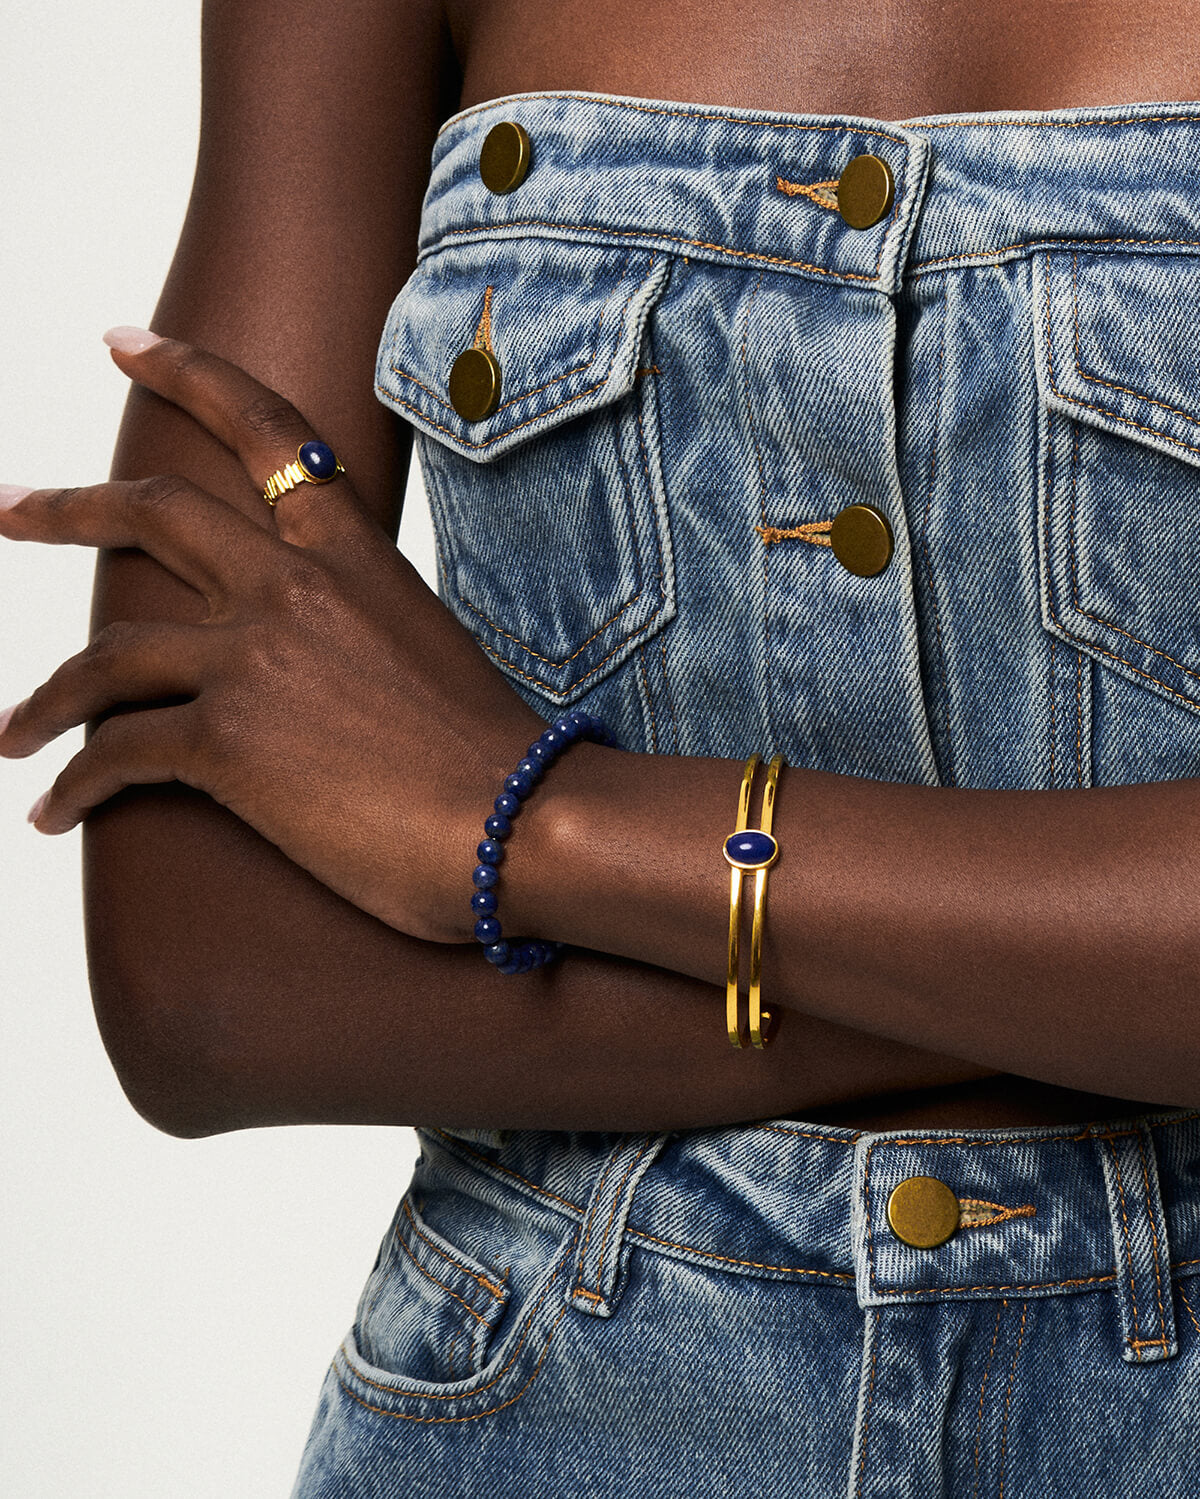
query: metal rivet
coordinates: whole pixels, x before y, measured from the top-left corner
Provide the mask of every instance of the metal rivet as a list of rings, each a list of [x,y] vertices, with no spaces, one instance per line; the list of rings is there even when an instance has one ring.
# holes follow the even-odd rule
[[[449,375],[448,390],[451,404],[459,416],[468,421],[477,422],[491,414],[499,404],[501,373],[498,362],[491,352],[472,346],[460,353],[455,360]]]
[[[512,191],[524,180],[530,164],[531,154],[530,138],[522,125],[512,121],[504,121],[494,126],[485,137],[480,153],[479,162],[480,175],[486,187],[494,193],[501,194]]]
[[[894,548],[893,534],[886,516],[872,505],[854,504],[844,508],[833,520],[829,531],[831,547],[836,558],[846,570],[860,577],[872,577],[884,571],[890,562]]]
[[[886,161],[872,153],[853,157],[840,176],[837,191],[838,210],[847,225],[857,230],[871,228],[885,218],[893,205],[895,188],[893,174]]]
[[[959,1226],[960,1204],[957,1195],[945,1182],[931,1177],[913,1177],[902,1182],[894,1188],[887,1201],[887,1217],[892,1230],[901,1241],[915,1248],[933,1248],[947,1241]]]

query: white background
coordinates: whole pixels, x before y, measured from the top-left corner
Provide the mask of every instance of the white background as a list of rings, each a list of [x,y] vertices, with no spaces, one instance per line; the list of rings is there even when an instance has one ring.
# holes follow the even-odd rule
[[[187,1142],[155,1132],[125,1102],[92,1021],[82,937],[78,831],[48,838],[25,823],[27,809],[84,742],[80,728],[25,761],[0,761],[0,973],[3,977],[0,1095],[3,1189],[0,1235],[0,1332],[5,1350],[0,1391],[0,1487],[16,1499],[181,1499],[288,1496],[327,1363],[345,1331],[416,1154],[409,1129],[317,1128],[252,1131]],[[99,339],[109,325],[148,323],[183,220],[198,135],[199,0],[70,0],[52,5],[0,0],[0,35],[5,55],[0,153],[0,327],[0,482],[39,486],[98,482],[106,476],[127,385]],[[21,699],[86,642],[94,552],[0,541],[0,707]],[[427,507],[417,484],[410,491],[399,545],[434,585]]]

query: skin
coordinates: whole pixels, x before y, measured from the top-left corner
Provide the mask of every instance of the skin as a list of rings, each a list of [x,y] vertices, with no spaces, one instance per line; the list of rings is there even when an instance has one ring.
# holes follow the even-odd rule
[[[722,1031],[727,877],[712,861],[736,799],[741,763],[633,756],[581,745],[563,759],[528,808],[504,876],[506,925],[593,948],[518,980],[496,975],[467,941],[466,883],[484,798],[540,727],[410,568],[392,555],[408,432],[372,398],[368,373],[388,302],[411,269],[426,168],[437,124],[460,107],[516,90],[566,88],[895,119],[936,112],[1196,97],[1176,8],[1139,7],[1135,48],[1116,6],[1029,6],[986,15],[964,7],[823,7],[798,27],[794,7],[439,5],[361,0],[333,11],[316,0],[208,0],[202,147],[192,206],[153,325],[170,343],[117,361],[136,380],[114,461],[114,480],[175,479],[24,499],[0,518],[6,537],[98,546],[92,653],[13,713],[0,753],[21,755],[86,718],[89,742],[53,790],[38,827],[59,832],[83,813],[89,971],[100,1029],[131,1102],[158,1127],[183,1135],[298,1121],[662,1129],[786,1115],[873,1127],[1071,1121],[1200,1101],[1200,1034],[1189,984],[1200,954],[1197,782],[1075,793],[958,793],[785,771],[775,831],[809,858],[773,873],[763,986],[782,1021],[766,1052],[733,1052]],[[292,457],[300,429],[332,443],[354,480],[288,495],[273,512],[260,497],[265,474]],[[614,796],[652,836],[645,862],[602,832]],[[174,341],[213,351],[237,368],[197,359]],[[295,214],[300,189],[328,211]],[[174,349],[192,383],[165,368]]]

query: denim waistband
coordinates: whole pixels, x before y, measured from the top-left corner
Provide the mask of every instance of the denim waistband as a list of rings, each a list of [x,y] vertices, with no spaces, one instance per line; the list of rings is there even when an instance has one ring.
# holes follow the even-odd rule
[[[421,1129],[422,1148],[444,1170],[469,1176],[472,1193],[521,1194],[529,1204],[582,1224],[570,1297],[581,1310],[608,1316],[620,1289],[623,1257],[633,1245],[729,1273],[798,1281],[855,1292],[862,1307],[947,1300],[1063,1295],[1108,1290],[1118,1297],[1125,1358],[1137,1362],[1171,1356],[1176,1347],[1170,1278],[1200,1274],[1200,1111],[1172,1111],[1077,1125],[978,1130],[923,1129],[870,1132],[780,1119],[726,1128],[643,1134],[516,1131],[490,1147],[439,1129]],[[914,1177],[931,1177],[948,1185],[960,1199],[960,1225],[946,1242],[932,1249],[914,1248],[892,1232],[886,1207],[893,1188]]]
[[[563,235],[649,247],[716,261],[743,262],[893,293],[906,276],[953,266],[1009,259],[1041,247],[1078,243],[1128,245],[1166,252],[1200,248],[1200,103],[1154,103],[1036,112],[933,116],[896,123],[853,117],[809,115],[562,91],[510,95],[459,111],[442,126],[435,143],[418,247],[423,257],[448,239]],[[867,231],[850,228],[837,211],[835,184],[850,158],[868,152],[886,160],[895,178],[895,197],[889,216]],[[489,129],[502,119],[520,122],[531,139],[531,168],[516,192],[492,193],[484,186],[478,170],[479,149]]]

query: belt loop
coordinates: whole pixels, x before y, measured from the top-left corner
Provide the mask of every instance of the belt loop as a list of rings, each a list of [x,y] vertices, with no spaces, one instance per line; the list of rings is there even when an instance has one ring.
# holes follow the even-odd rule
[[[1178,1353],[1166,1221],[1160,1190],[1154,1142],[1150,1127],[1139,1121],[1133,1129],[1107,1128],[1101,1123],[1090,1130],[1103,1167],[1114,1244],[1116,1268],[1115,1290],[1121,1327],[1123,1359],[1134,1363],[1169,1358]]]
[[[579,1246],[568,1287],[567,1300],[582,1312],[601,1317],[611,1317],[624,1284],[620,1274],[628,1257],[623,1245],[625,1228],[634,1193],[643,1176],[670,1137],[670,1133],[622,1135],[599,1170],[580,1231]]]

